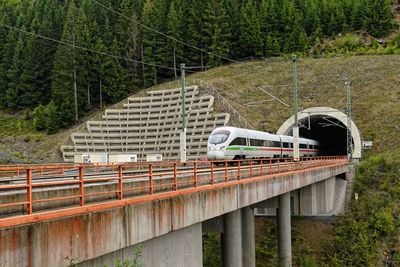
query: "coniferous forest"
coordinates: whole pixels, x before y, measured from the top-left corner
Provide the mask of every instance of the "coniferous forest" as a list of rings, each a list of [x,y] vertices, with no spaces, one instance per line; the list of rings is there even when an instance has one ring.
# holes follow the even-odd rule
[[[56,132],[59,128],[69,126],[93,108],[116,102],[137,90],[176,76],[180,62],[190,67],[212,67],[247,57],[263,57],[278,56],[293,53],[308,54],[312,46],[321,40],[349,32],[362,31],[378,38],[388,36],[397,26],[393,22],[392,6],[399,0],[108,0],[14,0],[1,2],[0,13],[0,108],[16,111],[26,109],[34,110],[36,129],[47,129],[48,134]]]

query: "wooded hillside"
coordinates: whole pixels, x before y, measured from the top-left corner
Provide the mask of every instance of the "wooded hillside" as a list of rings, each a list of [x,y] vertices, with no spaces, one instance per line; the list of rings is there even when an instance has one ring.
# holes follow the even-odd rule
[[[0,108],[14,110],[35,109],[36,129],[46,129],[50,133],[55,133],[58,129],[72,124],[95,106],[100,107],[107,103],[114,103],[140,88],[149,86],[180,74],[175,68],[184,63],[190,67],[211,67],[251,56],[275,56],[296,52],[300,54],[307,54],[311,47],[325,38],[333,37],[340,33],[362,30],[376,37],[388,36],[397,26],[393,24],[392,0],[301,0],[147,0],[111,0],[99,2],[95,0],[39,0],[35,1],[2,1],[0,8]],[[394,44],[400,47],[400,36]],[[78,113],[75,108],[75,87]]]

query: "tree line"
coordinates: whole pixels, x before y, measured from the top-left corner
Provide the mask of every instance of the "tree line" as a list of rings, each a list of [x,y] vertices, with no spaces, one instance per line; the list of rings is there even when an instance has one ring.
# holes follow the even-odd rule
[[[16,27],[22,31],[0,26],[0,108],[13,110],[36,109],[34,114],[42,114],[41,122],[36,124],[38,129],[46,128],[49,133],[55,133],[59,128],[69,126],[94,107],[101,107],[106,103],[115,103],[140,88],[150,86],[166,78],[176,77],[179,73],[176,69],[180,63],[201,68],[219,66],[231,59],[239,59],[251,56],[276,56],[288,53],[307,53],[311,45],[324,38],[352,31],[363,30],[377,37],[387,36],[393,29],[392,0],[194,0],[108,0],[101,3],[117,12],[106,9],[93,0],[45,0],[25,1],[15,3],[3,1],[0,7],[0,24]],[[157,31],[139,25],[137,20]],[[39,38],[43,35],[49,39]],[[172,37],[167,38],[159,33]],[[139,62],[149,63],[144,65]]]

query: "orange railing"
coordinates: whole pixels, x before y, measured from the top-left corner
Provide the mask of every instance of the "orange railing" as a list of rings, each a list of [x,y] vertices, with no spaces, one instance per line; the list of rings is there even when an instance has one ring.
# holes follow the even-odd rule
[[[261,179],[267,179],[279,175],[348,163],[347,157],[339,156],[326,156],[318,157],[301,158],[298,162],[288,158],[282,159],[248,160],[226,161],[209,161],[178,163],[174,162],[134,163],[96,165],[90,164],[80,165],[12,166],[0,166],[0,173],[4,176],[0,183],[0,217],[0,227],[3,227],[44,220],[99,210],[174,196],[222,187],[240,183],[246,183]]]

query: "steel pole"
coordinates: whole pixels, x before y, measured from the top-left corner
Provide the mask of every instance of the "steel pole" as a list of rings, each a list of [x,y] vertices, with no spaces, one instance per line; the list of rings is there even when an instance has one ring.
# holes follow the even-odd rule
[[[185,108],[185,64],[181,64],[180,66],[181,70],[181,78],[182,88],[181,93],[182,97],[182,131],[180,137],[180,161],[182,162],[186,162],[186,127]]]
[[[347,154],[350,160],[352,158],[353,150],[352,139],[351,120],[351,83],[348,81],[345,82],[345,83],[347,91]]]
[[[294,115],[295,123],[293,127],[293,157],[295,161],[299,161],[299,138],[298,119],[298,114],[297,109],[298,111],[297,90],[297,80],[296,65],[297,57],[296,55],[292,55],[293,65],[293,80],[294,100]]]

